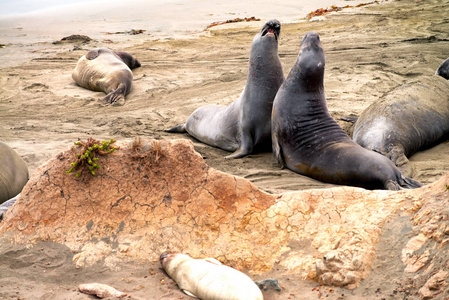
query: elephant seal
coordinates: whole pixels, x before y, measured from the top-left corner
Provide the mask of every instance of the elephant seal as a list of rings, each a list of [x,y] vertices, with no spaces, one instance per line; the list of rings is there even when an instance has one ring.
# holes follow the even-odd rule
[[[408,158],[416,152],[423,149],[428,148],[444,140],[449,138],[449,81],[440,76],[433,75],[420,78],[418,82],[401,86],[390,92],[364,110],[355,123],[353,134],[353,140],[363,147],[380,153],[392,160],[398,166],[403,166],[408,162]]]
[[[27,182],[29,178],[28,168],[26,164],[19,154],[10,147],[4,143],[0,142],[0,204],[14,197],[20,193]]]
[[[271,141],[271,124],[270,120],[273,100],[284,79],[282,67],[278,53],[278,41],[281,25],[278,20],[272,20],[267,22],[253,39],[250,52],[248,76],[246,85],[240,97],[228,106],[210,105],[198,108],[188,118],[185,124],[179,125],[165,131],[181,133],[186,132],[203,143],[226,150],[235,152],[225,158],[240,158],[251,154],[256,148],[260,149],[269,148]]]
[[[319,36],[314,32],[308,32],[301,41],[301,49],[296,62],[277,94],[273,104],[272,127],[273,150],[275,158],[281,166],[286,166],[293,171],[326,182],[357,186],[372,189],[386,189],[397,190],[402,187],[413,188],[421,186],[419,182],[404,177],[394,164],[384,156],[364,148],[354,142],[343,130],[329,114],[325,96],[323,83],[324,79],[325,59]]]
[[[449,58],[447,58],[439,67],[436,71],[436,73],[435,74],[440,76],[446,79],[449,79]]]
[[[160,262],[162,267],[165,271],[177,284],[182,291],[190,296],[199,298],[203,300],[263,300],[263,296],[258,286],[245,274],[237,270],[221,264],[219,261],[210,258],[206,259],[194,259],[187,255],[179,253],[163,253],[160,257]]]
[[[108,95],[104,98],[108,103],[115,104],[124,102],[125,96],[131,91],[133,78],[133,72],[130,70],[141,66],[140,62],[127,52],[119,51],[114,52],[106,48],[97,48],[90,51],[79,59],[77,65],[72,73],[72,77],[75,82],[82,87],[89,89],[106,93]]]
[[[9,209],[17,200],[20,195],[19,193],[18,195],[13,198],[10,199],[0,204],[0,221],[2,221],[4,216]]]

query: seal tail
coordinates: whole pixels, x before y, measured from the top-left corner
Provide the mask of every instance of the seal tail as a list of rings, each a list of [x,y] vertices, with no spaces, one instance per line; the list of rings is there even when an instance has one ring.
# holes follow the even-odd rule
[[[422,183],[419,182],[411,178],[402,176],[401,175],[401,179],[399,183],[401,187],[411,189],[418,188],[423,186]]]
[[[185,133],[187,132],[185,126],[185,124],[180,124],[182,125],[178,125],[170,129],[164,129],[164,132],[175,133]]]

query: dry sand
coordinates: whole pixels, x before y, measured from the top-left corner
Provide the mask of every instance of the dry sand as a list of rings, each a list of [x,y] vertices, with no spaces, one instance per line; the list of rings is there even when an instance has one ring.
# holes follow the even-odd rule
[[[249,49],[251,41],[261,25],[255,22],[250,24],[216,27],[207,35],[194,39],[159,41],[149,41],[124,49],[120,43],[107,43],[95,40],[83,46],[83,50],[50,53],[51,44],[42,44],[42,56],[18,67],[3,68],[0,74],[0,139],[16,149],[24,158],[32,172],[46,160],[69,147],[76,140],[91,137],[99,139],[118,139],[145,136],[161,139],[192,138],[187,135],[166,133],[161,130],[184,122],[197,107],[212,103],[225,105],[235,100],[244,88],[247,74]],[[327,17],[324,21],[284,24],[281,33],[279,52],[286,76],[297,57],[301,37],[308,31],[319,32],[326,57],[325,88],[329,110],[334,118],[351,115],[358,115],[371,103],[387,92],[400,85],[417,80],[423,75],[433,74],[441,62],[449,56],[449,6],[436,0],[422,1],[404,0],[344,11]],[[13,299],[93,299],[76,291],[78,284],[88,282],[106,283],[131,294],[133,299],[187,299],[159,268],[158,264],[123,263],[121,272],[114,272],[101,268],[75,269],[71,261],[72,254],[66,246],[43,242],[30,249],[6,244],[7,238],[2,236],[0,250],[0,298]],[[325,287],[315,288],[317,284],[282,275],[282,270],[274,270],[258,278],[277,277],[285,290],[280,294],[270,293],[269,299],[414,299],[412,286],[407,290],[399,279],[404,266],[388,264],[388,257],[399,254],[402,234],[395,233],[394,227],[387,228],[378,246],[378,258],[374,261],[372,275],[353,291]],[[71,74],[77,60],[89,49],[105,45],[115,50],[127,50],[141,61],[142,67],[134,70],[134,86],[123,107],[107,106],[102,100],[104,94],[82,89],[72,81]],[[223,160],[227,152],[194,141],[196,150],[202,154],[210,166],[231,174],[243,176],[265,191],[274,192],[314,188],[325,188],[333,186],[279,168],[273,164],[272,153],[258,153],[239,160]],[[449,142],[445,141],[436,147],[418,153],[410,159],[413,169],[413,178],[425,184],[432,182],[449,171]],[[398,216],[396,222],[407,223],[409,218]],[[349,123],[339,122],[350,134],[351,130]]]

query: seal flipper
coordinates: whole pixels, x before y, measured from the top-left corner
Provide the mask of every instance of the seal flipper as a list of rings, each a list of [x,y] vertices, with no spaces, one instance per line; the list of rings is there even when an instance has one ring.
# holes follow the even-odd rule
[[[422,183],[419,182],[413,179],[406,177],[405,177],[401,175],[401,179],[400,179],[399,183],[401,187],[411,189],[418,188],[423,186]]]
[[[16,201],[20,194],[19,194],[14,197],[6,201],[1,204],[0,205],[0,221],[2,221],[4,216],[8,210]]]
[[[272,151],[274,156],[275,162],[282,168],[280,169],[284,169],[285,165],[284,160],[282,154],[282,149],[278,141],[276,134],[272,134]]]
[[[192,297],[199,299],[197,296],[186,290],[182,289],[183,292],[189,296]]]
[[[254,282],[259,288],[260,289],[265,291],[269,288],[271,287],[277,291],[281,292],[282,289],[281,288],[277,280],[273,278],[271,279],[266,279],[259,281],[254,281]]]
[[[104,100],[110,104],[117,105],[123,105],[125,100],[125,91],[126,89],[124,85],[122,84],[120,84],[117,89],[111,91],[104,99]]]
[[[357,121],[359,117],[353,116],[344,116],[346,117],[341,117],[340,120],[351,123],[356,123],[356,121]]]
[[[92,49],[94,50],[90,50],[86,55],[86,57],[88,60],[92,60],[99,56],[100,52],[99,50],[101,49]]]
[[[178,125],[170,129],[166,129],[162,130],[165,132],[176,133],[184,133],[188,132],[186,130],[186,124],[180,124],[182,125]]]
[[[233,159],[242,158],[252,153],[253,147],[253,140],[250,134],[244,130],[242,130],[242,131],[239,148],[232,154],[225,157],[225,159]]]

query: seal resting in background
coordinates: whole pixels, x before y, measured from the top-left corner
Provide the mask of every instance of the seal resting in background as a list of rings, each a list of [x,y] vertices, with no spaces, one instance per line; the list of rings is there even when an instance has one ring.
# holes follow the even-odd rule
[[[106,48],[97,48],[90,51],[79,59],[77,65],[72,73],[72,77],[75,82],[82,87],[89,89],[106,93],[105,99],[108,103],[115,104],[124,102],[125,96],[131,91],[133,78],[133,72],[130,70],[141,66],[140,62],[127,52],[117,51],[114,52]]]
[[[380,153],[392,160],[398,166],[402,166],[408,163],[408,158],[416,152],[433,146],[449,137],[449,81],[440,76],[432,75],[421,78],[416,82],[398,87],[365,109],[355,123],[353,135],[353,140],[363,147]],[[443,69],[445,63],[449,69],[449,63],[447,59],[438,70]]]
[[[190,296],[199,298],[203,300],[263,300],[263,296],[258,286],[245,274],[237,270],[221,264],[219,261],[210,258],[206,259],[194,259],[187,255],[179,253],[163,253],[160,257],[160,262],[162,267],[165,271],[177,284],[182,291]]]
[[[436,73],[434,74],[441,76],[446,79],[449,79],[449,58],[447,58],[439,67],[436,71]]]
[[[372,189],[384,189],[397,190],[402,187],[413,188],[421,186],[419,182],[404,177],[394,164],[384,156],[362,147],[354,142],[343,130],[329,114],[326,101],[323,82],[325,65],[325,57],[318,34],[314,32],[308,32],[301,41],[301,49],[296,62],[277,94],[273,104],[272,125],[273,152],[276,160],[282,166],[286,166],[293,171],[326,182],[357,186]]]
[[[284,79],[282,67],[278,53],[278,40],[281,26],[279,21],[271,20],[265,24],[253,40],[250,51],[248,76],[246,86],[238,99],[227,106],[211,105],[198,108],[188,118],[185,124],[179,125],[165,131],[181,133],[186,132],[203,143],[226,150],[235,152],[225,158],[240,158],[251,154],[255,148],[262,149],[269,148],[271,141],[271,113],[273,100]]]
[[[4,143],[0,142],[0,204],[14,197],[20,193],[27,182],[29,178],[29,174],[27,165],[17,152],[10,147]]]

